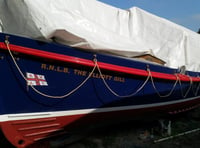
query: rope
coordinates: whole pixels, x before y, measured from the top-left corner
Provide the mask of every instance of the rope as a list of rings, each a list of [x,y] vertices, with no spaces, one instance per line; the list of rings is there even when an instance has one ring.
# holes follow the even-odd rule
[[[120,95],[118,94],[113,90],[111,88],[105,80],[101,71],[98,64],[97,63],[97,68],[99,72],[101,78],[104,83],[104,84],[109,91],[114,95],[117,97],[122,98],[131,97],[135,95],[144,88],[144,87],[148,81],[150,77],[150,75],[149,73],[146,79],[142,85],[134,92],[128,95]]]
[[[54,96],[46,94],[38,90],[32,85],[29,86],[37,93],[45,97],[57,99],[59,99],[67,97],[75,92],[86,83],[89,78],[91,77],[95,70],[97,66],[97,63],[95,59],[94,60],[94,66],[92,70],[86,79],[75,88],[68,93],[67,93],[64,95],[58,96]],[[7,38],[5,41],[5,43],[6,45],[10,55],[18,71],[24,80],[27,82],[27,78],[24,75],[22,71],[18,65],[11,51],[9,46],[9,42]]]
[[[190,81],[190,85],[185,94],[183,92],[181,81],[178,77],[179,81],[179,84],[181,88],[181,93],[183,98],[184,97],[185,98],[188,94],[191,88],[192,88],[193,82],[191,77],[189,76]]]
[[[147,70],[149,71],[150,75],[150,77],[152,84],[153,87],[158,96],[162,98],[163,97],[169,97],[173,92],[177,84],[179,79],[177,75],[175,73],[176,79],[176,80],[171,90],[168,94],[164,95],[161,95],[157,88],[156,87],[154,82],[153,77],[149,68]]]
[[[195,96],[197,96],[199,91],[200,85],[200,81],[198,85],[198,86],[195,93],[194,92]]]
[[[192,86],[192,90],[194,95],[197,96],[199,91],[200,86],[200,82],[198,82],[198,85],[195,91],[193,85]],[[198,78],[200,77],[198,76],[197,76]]]

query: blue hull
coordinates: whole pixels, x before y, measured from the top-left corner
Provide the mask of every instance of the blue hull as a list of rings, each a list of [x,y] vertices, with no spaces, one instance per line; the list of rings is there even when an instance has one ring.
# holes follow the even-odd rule
[[[180,74],[178,70],[169,68],[159,65],[126,58],[95,53],[56,44],[43,42],[11,35],[0,34],[0,61],[1,75],[0,80],[1,84],[0,93],[0,121],[3,131],[9,140],[15,145],[19,147],[23,147],[33,142],[33,138],[26,139],[23,135],[18,141],[12,140],[13,136],[9,135],[5,128],[10,127],[12,122],[20,121],[28,121],[34,121],[38,119],[48,119],[58,117],[61,127],[66,127],[72,121],[67,119],[74,117],[73,121],[91,115],[97,118],[101,117],[104,121],[104,114],[110,115],[109,118],[105,116],[105,119],[113,120],[111,117],[116,117],[115,113],[123,116],[123,113],[133,117],[140,116],[150,113],[161,114],[173,114],[189,110],[199,106],[200,100],[199,81],[199,73],[193,72],[186,72],[186,75]],[[28,74],[35,77],[40,76],[43,78],[42,83],[35,79],[31,79],[31,84],[37,85],[29,85],[29,79]],[[43,138],[52,133],[36,136],[38,139]],[[10,132],[18,137],[20,134],[14,130]],[[91,118],[87,118],[85,122],[89,123]],[[56,115],[47,115],[51,113]],[[22,140],[22,145],[19,141]]]

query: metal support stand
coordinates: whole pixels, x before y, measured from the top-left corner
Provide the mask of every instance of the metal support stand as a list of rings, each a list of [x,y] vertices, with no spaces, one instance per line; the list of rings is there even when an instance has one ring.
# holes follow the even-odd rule
[[[161,119],[160,118],[159,122],[161,126],[161,135],[164,136],[166,135],[169,136],[171,135],[171,120],[166,120],[168,121]],[[167,122],[167,123],[166,124],[166,122]]]

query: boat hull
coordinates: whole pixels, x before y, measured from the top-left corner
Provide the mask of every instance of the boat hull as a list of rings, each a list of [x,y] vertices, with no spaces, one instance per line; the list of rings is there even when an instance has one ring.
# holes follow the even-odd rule
[[[179,73],[179,70],[168,68],[160,65],[114,56],[90,52],[55,44],[42,42],[34,40],[10,35],[4,34],[0,34],[0,59],[1,75],[0,79],[1,83],[0,104],[0,121],[2,131],[12,144],[18,147],[25,147],[37,141],[59,135],[70,133],[78,128],[101,123],[112,122],[161,116],[161,115],[174,114],[190,110],[199,106],[200,102],[199,91],[200,84],[199,73],[195,72],[187,72],[187,75]]]

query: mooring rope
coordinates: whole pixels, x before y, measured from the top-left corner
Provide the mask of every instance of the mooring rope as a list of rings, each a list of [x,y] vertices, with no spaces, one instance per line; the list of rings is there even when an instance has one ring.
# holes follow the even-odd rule
[[[170,90],[168,94],[162,95],[158,90],[154,82],[154,81],[153,77],[149,68],[147,70],[149,71],[150,75],[150,77],[152,84],[153,87],[158,96],[162,98],[163,97],[169,97],[173,92],[178,82],[178,78],[179,79],[177,75],[175,73],[176,79],[176,80],[171,90]]]
[[[197,96],[199,91],[200,86],[200,82],[198,82],[198,86],[197,86],[195,91],[193,85],[192,86],[192,90],[194,95]],[[198,75],[197,77],[200,79]]]
[[[181,90],[180,88],[182,96],[182,97],[186,98],[186,97],[191,89],[193,84],[192,78],[189,76],[188,76],[190,80],[190,85],[187,90],[185,94],[183,93],[183,89],[182,84],[180,78],[177,79],[179,79],[179,83]]]
[[[111,93],[117,97],[122,98],[131,97],[135,95],[144,88],[144,87],[147,83],[150,77],[150,73],[148,73],[148,75],[146,79],[142,85],[134,92],[128,95],[120,95],[115,92],[108,84],[104,78],[102,73],[98,64],[97,63],[97,68],[99,72],[101,78],[104,83],[104,84]]]
[[[37,89],[32,85],[29,86],[37,93],[45,97],[59,99],[67,97],[75,92],[81,87],[85,84],[92,75],[94,72],[97,66],[97,63],[95,59],[94,61],[94,66],[92,70],[85,80],[82,82],[75,88],[69,92],[63,95],[59,96],[55,96],[46,94],[42,92]],[[11,51],[9,46],[9,42],[7,38],[5,41],[5,43],[6,45],[10,55],[18,71],[22,77],[26,82],[28,82],[27,78],[24,75],[22,71],[16,61]]]

